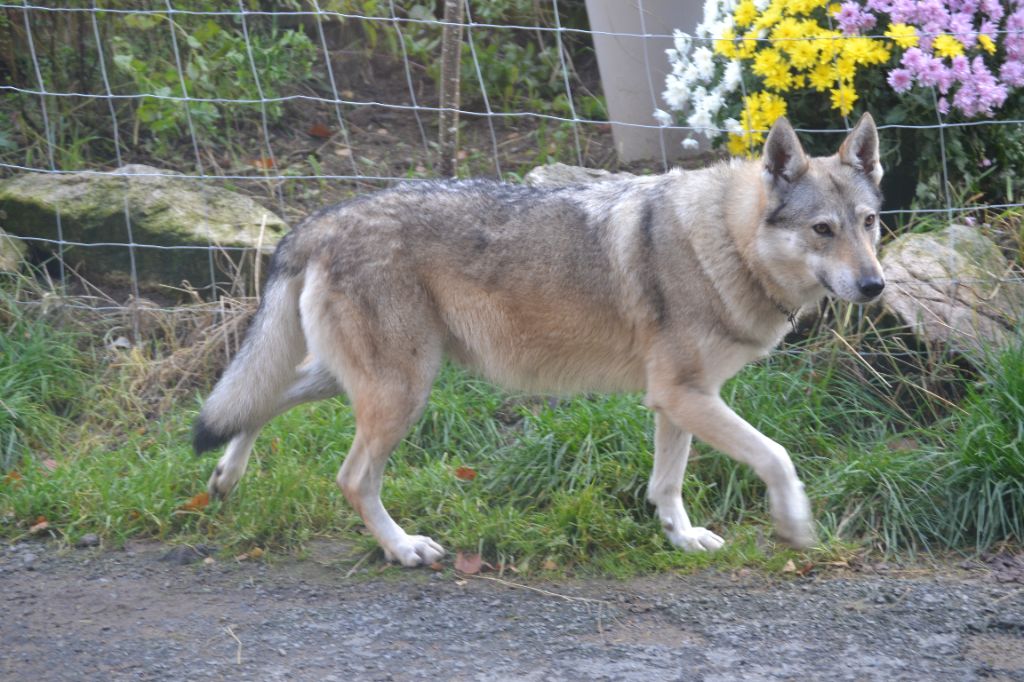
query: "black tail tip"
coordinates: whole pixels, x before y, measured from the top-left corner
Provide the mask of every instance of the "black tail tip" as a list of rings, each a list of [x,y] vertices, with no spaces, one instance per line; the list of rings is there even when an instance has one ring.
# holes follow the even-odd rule
[[[221,446],[228,442],[236,434],[228,433],[224,433],[213,430],[200,415],[193,424],[192,435],[192,443],[195,454],[200,455],[207,451],[212,450]]]

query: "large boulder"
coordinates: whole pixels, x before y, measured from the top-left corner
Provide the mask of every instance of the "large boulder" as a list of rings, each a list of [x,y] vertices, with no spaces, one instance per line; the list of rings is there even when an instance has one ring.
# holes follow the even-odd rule
[[[58,241],[58,215],[65,247],[64,261],[83,274],[108,280],[127,280],[131,272],[127,230],[130,223],[135,249],[136,269],[140,283],[151,286],[160,284],[178,286],[186,280],[197,288],[209,286],[211,278],[207,246],[221,247],[214,254],[217,282],[227,281],[237,274],[239,264],[250,262],[256,249],[267,255],[288,229],[283,220],[248,197],[177,173],[142,165],[131,165],[120,168],[117,175],[90,173],[58,174],[23,174],[0,182],[0,227],[17,236]],[[57,254],[58,245],[47,241],[35,241],[35,245]],[[114,243],[118,246],[90,246]]]
[[[996,244],[975,228],[954,224],[939,232],[901,235],[886,247],[882,260],[887,282],[883,297],[884,306],[912,328],[917,336],[928,343],[937,343],[961,352],[970,352],[1007,344],[1020,334],[1024,310],[1024,283]]]
[[[13,273],[18,272],[26,256],[27,248],[24,242],[9,235],[2,229],[0,229],[0,273]]]

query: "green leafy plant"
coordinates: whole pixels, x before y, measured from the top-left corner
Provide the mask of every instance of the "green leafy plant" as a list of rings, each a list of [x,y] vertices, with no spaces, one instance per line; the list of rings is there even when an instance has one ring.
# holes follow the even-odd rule
[[[281,119],[285,109],[280,101],[271,101],[280,96],[282,85],[311,77],[311,69],[316,50],[309,38],[301,31],[273,29],[265,33],[250,31],[248,45],[240,28],[226,28],[209,17],[190,28],[164,16],[154,15],[130,15],[124,20],[135,32],[112,37],[113,60],[119,72],[130,78],[137,91],[143,95],[134,113],[139,127],[158,138],[172,131],[174,140],[184,133],[188,115],[204,135],[213,133],[220,122],[236,128],[259,120],[261,93],[268,120],[273,123]],[[169,20],[177,34],[182,63],[180,73],[173,54],[153,51],[152,43],[139,38],[150,36],[153,43],[165,35]],[[183,97],[211,100],[239,100],[243,102],[218,101],[182,102]]]

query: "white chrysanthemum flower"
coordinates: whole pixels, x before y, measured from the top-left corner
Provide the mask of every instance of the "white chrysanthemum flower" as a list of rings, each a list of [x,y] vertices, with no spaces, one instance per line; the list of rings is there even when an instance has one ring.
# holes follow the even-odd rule
[[[673,32],[673,37],[675,49],[680,55],[684,56],[688,54],[692,44],[692,37],[688,34],[676,28]]]
[[[690,127],[701,130],[715,126],[708,111],[703,107],[695,106],[693,110],[687,119],[687,122]]]
[[[709,48],[702,46],[695,49],[692,56],[692,61],[696,69],[699,79],[704,82],[710,82],[714,76],[715,67],[714,60],[714,54]]]
[[[719,0],[705,0],[703,11],[704,20],[709,23],[717,20],[719,15],[720,5]]]
[[[725,93],[731,93],[740,86],[742,77],[742,70],[741,63],[737,60],[733,59],[727,63],[724,71],[722,81],[720,86]]]
[[[690,99],[691,93],[690,84],[678,76],[670,75],[666,77],[666,89],[662,94],[662,98],[671,110],[680,110],[684,108]]]
[[[688,82],[692,84],[702,80],[700,68],[695,63],[691,61],[684,70],[683,76]]]
[[[667,112],[661,109],[656,108],[653,113],[653,116],[660,126],[664,127],[672,125],[673,121],[672,116]]]
[[[724,100],[718,89],[715,89],[708,93],[708,95],[703,100],[702,105],[708,112],[711,117],[715,116],[724,105]]]
[[[760,12],[762,12],[766,10],[770,4],[772,0],[753,0],[754,5],[756,9]]]
[[[698,141],[694,138],[690,137],[685,139],[681,141],[681,146],[686,150],[697,150],[700,146]]]
[[[745,132],[739,121],[733,118],[727,118],[724,122],[724,127],[727,132],[732,134],[741,135]]]

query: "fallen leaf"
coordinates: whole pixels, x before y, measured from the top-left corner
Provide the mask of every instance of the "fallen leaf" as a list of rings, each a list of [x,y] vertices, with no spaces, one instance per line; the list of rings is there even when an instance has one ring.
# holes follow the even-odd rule
[[[255,547],[250,550],[236,556],[235,560],[240,562],[252,559],[254,560],[262,557],[265,551],[258,547]]]
[[[274,159],[266,157],[261,157],[256,159],[252,162],[254,167],[260,170],[273,170],[276,166]]]
[[[49,528],[49,523],[43,517],[39,517],[41,521],[37,520],[35,524],[30,527],[30,533],[35,534],[41,533]]]
[[[782,569],[782,573],[789,573],[796,572],[796,566],[793,560],[791,559],[786,562],[786,563]]]
[[[554,560],[550,559],[546,559],[543,564],[542,568],[547,571],[553,571],[557,570],[558,566]]]
[[[200,511],[206,508],[209,503],[209,497],[208,492],[204,491],[199,493],[179,507],[179,511],[184,511],[189,512]]]
[[[460,466],[455,469],[455,474],[456,478],[466,481],[473,481],[477,476],[477,472],[472,468],[465,466]]]
[[[912,438],[906,437],[901,437],[890,440],[886,445],[890,451],[898,453],[908,453],[920,450],[920,445],[918,441]]]
[[[21,474],[16,471],[12,470],[5,475],[3,479],[3,483],[8,484],[14,484],[22,480]]]
[[[454,566],[457,571],[469,575],[474,575],[480,572],[483,562],[480,554],[470,553],[465,553],[458,551],[456,557]]]
[[[333,134],[330,128],[321,122],[314,122],[307,131],[310,136],[322,139],[329,139]]]
[[[346,147],[339,147],[334,150],[335,154],[342,157],[351,157],[352,153],[351,149]]]
[[[444,570],[443,569],[443,565],[439,562],[434,561],[429,567],[430,569],[436,572]]]
[[[812,562],[806,562],[797,572],[801,577],[805,576],[809,573],[815,568],[815,564]]]

